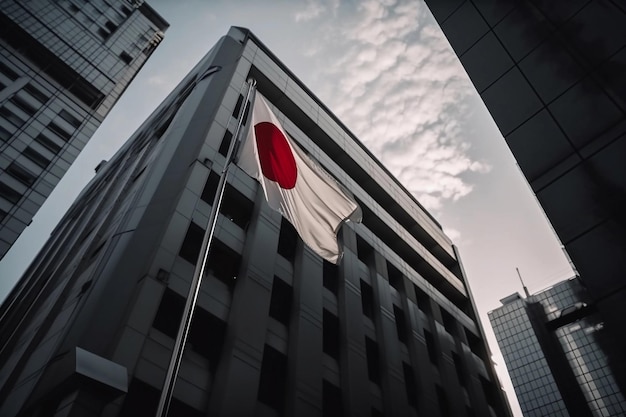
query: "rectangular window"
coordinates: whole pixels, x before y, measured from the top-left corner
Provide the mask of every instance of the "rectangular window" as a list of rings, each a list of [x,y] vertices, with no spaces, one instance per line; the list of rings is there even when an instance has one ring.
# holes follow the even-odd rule
[[[1,197],[14,204],[16,204],[21,199],[22,195],[17,191],[12,188],[6,184],[2,182],[0,182],[0,197]]]
[[[343,415],[342,396],[341,389],[325,380],[323,380],[323,392],[322,415],[325,417],[339,417]]]
[[[49,100],[49,96],[38,89],[31,84],[27,84],[24,88],[24,91],[28,93],[31,96],[38,101],[43,105],[44,104]]]
[[[379,385],[381,381],[380,366],[379,349],[377,343],[365,336],[366,353],[368,369],[368,376],[369,380]]]
[[[55,154],[58,154],[62,147],[57,144],[52,140],[46,136],[42,133],[40,133],[35,139],[35,141]]]
[[[412,367],[406,363],[403,362],[403,369],[405,384],[405,388],[408,401],[408,404],[413,407],[417,407],[417,392],[415,378]]]
[[[201,195],[201,199],[209,204],[213,204],[219,181],[219,175],[213,171],[211,171],[208,177],[204,187]]]
[[[22,98],[16,95],[15,94],[9,101],[27,114],[32,117],[37,112],[36,108]]]
[[[227,156],[228,150],[233,136],[231,132],[227,130],[226,130],[221,143],[218,151],[220,155]]]
[[[389,281],[390,285],[400,293],[403,294],[404,292],[404,279],[402,273],[396,268],[391,263],[387,262],[387,266]]]
[[[459,382],[461,386],[466,386],[467,380],[466,372],[462,362],[459,356],[454,352],[452,352],[452,356],[453,362]]]
[[[30,147],[28,147],[23,151],[22,155],[23,155],[39,166],[44,169],[49,165],[50,161],[48,158],[36,151]]]
[[[54,122],[50,122],[47,127],[53,132],[61,138],[67,141],[71,138],[72,134],[68,132],[60,126]]]
[[[408,339],[407,325],[405,317],[403,310],[393,304],[393,308],[395,319],[395,323],[398,337],[399,341],[406,344]]]
[[[19,76],[15,71],[7,66],[4,62],[0,61],[0,73],[4,74],[6,77],[13,81],[18,80]]]
[[[133,59],[131,55],[125,51],[122,51],[119,56],[122,61],[127,65],[131,63]]]
[[[431,313],[430,297],[421,289],[416,285],[414,283],[414,288],[416,295],[417,305],[420,310],[424,313],[428,315]]]
[[[338,291],[339,277],[339,273],[338,266],[329,262],[325,260],[323,262],[323,286],[329,290],[334,294],[337,295]]]
[[[269,316],[287,326],[289,325],[293,294],[293,290],[291,286],[279,278],[274,275],[270,304]]]
[[[372,257],[374,251],[372,247],[368,244],[359,236],[357,234],[357,255],[360,260],[366,264],[368,264],[369,259]]]
[[[220,211],[222,215],[244,230],[246,230],[254,207],[254,203],[233,187],[227,184]]]
[[[260,377],[258,392],[258,400],[272,408],[278,411],[281,416],[283,414],[286,392],[287,360],[286,356],[270,346],[266,344],[264,348]]]
[[[62,109],[58,114],[62,119],[68,122],[68,123],[76,128],[80,127],[81,123],[80,119],[76,117],[64,109]]]
[[[1,221],[9,214],[6,211],[0,209],[0,221]]]
[[[239,254],[219,240],[214,239],[208,256],[206,275],[212,275],[225,284],[232,291],[234,288],[239,270],[241,261],[241,257]]]
[[[339,318],[327,310],[323,308],[323,352],[335,359],[339,361],[340,341]]]
[[[361,279],[360,282],[361,296],[362,310],[364,315],[370,319],[374,320],[374,295],[373,290],[371,286]]]
[[[191,222],[189,226],[185,237],[183,243],[179,252],[179,256],[186,260],[195,265],[198,260],[198,256],[201,248],[202,242],[204,236],[205,230],[196,224]]]
[[[456,329],[457,329],[456,321],[454,317],[452,315],[442,308],[440,308],[441,313],[444,327],[447,332],[452,335],[456,335],[457,333]]]
[[[11,137],[12,136],[10,132],[4,128],[5,127],[0,126],[0,142],[7,142]]]
[[[277,252],[290,262],[293,262],[295,258],[297,244],[298,238],[297,233],[294,227],[285,218],[281,218],[281,226],[279,236]]]
[[[430,362],[435,365],[439,364],[438,363],[438,353],[435,344],[433,336],[428,330],[424,330],[424,334],[426,346]]]
[[[14,178],[26,185],[30,187],[36,180],[36,175],[31,172],[19,164],[14,162],[7,167],[6,172]]]
[[[25,121],[14,113],[5,107],[0,107],[0,116],[18,128],[20,128],[24,125]]]

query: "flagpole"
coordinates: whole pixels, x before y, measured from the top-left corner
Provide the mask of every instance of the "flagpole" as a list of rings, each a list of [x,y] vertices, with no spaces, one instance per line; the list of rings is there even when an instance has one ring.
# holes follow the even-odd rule
[[[182,359],[187,338],[190,328],[202,280],[204,274],[221,204],[225,189],[228,172],[235,155],[239,140],[240,133],[250,96],[256,85],[256,80],[248,79],[248,90],[241,108],[235,133],[229,147],[213,202],[208,224],[203,240],[200,252],[202,261],[196,264],[188,295],[184,309],[182,322],[179,328],[170,360],[159,402],[156,417],[166,417],[173,393],[177,377]]]

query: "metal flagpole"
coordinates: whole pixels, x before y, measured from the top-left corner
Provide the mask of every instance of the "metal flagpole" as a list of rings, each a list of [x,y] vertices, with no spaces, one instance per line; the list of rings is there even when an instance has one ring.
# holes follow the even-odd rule
[[[183,319],[178,331],[158,406],[156,417],[166,417],[173,393],[176,380],[182,359],[187,338],[190,328],[202,279],[208,258],[209,251],[216,226],[219,211],[223,197],[228,173],[235,154],[243,121],[251,94],[256,84],[256,80],[248,79],[248,92],[241,108],[235,133],[229,147],[225,164],[222,171],[212,206],[208,224],[203,240],[200,252],[202,256],[201,262],[196,265],[190,287],[183,314]]]

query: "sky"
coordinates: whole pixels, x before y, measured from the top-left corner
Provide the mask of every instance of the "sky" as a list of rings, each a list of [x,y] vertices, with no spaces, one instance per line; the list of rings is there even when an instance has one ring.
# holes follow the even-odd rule
[[[489,343],[496,369],[517,417],[522,416],[486,314],[500,305],[499,300],[522,289],[516,270],[518,268],[531,294],[574,275],[556,237],[500,133],[436,22],[422,0],[285,0],[265,1],[243,0],[148,0],[149,4],[171,24],[164,39],[25,231],[0,263],[0,301],[4,298],[32,260],[77,194],[92,177],[97,164],[112,155],[210,48],[233,26],[248,27],[302,81],[308,86],[434,216],[459,248],[461,258]]]

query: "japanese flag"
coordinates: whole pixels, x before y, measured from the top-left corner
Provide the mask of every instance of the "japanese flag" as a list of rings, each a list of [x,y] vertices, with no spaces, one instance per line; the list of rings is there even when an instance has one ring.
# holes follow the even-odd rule
[[[283,215],[295,228],[304,243],[323,258],[333,263],[339,263],[342,253],[337,240],[337,234],[342,223],[347,220],[360,222],[362,217],[360,208],[350,193],[342,187],[326,172],[298,148],[287,135],[278,120],[262,97],[257,93],[254,101],[250,128],[242,146],[237,164],[249,175],[258,180],[262,185],[268,204]]]

